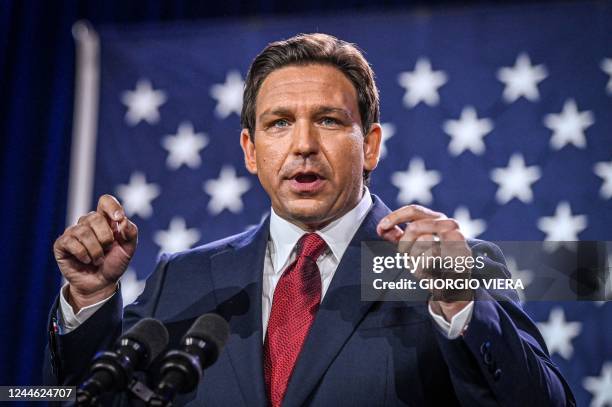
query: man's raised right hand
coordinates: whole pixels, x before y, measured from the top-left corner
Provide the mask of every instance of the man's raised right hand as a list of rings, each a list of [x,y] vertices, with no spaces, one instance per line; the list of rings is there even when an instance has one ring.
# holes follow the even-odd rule
[[[69,284],[66,294],[68,300],[75,312],[86,306],[93,304],[111,296],[115,291],[118,280],[127,268],[136,248],[138,231],[137,226],[127,218],[122,207],[116,198],[110,195],[104,195],[99,198],[96,211],[91,212],[81,217],[76,225],[68,227],[60,237],[54,243],[54,255],[61,272]]]

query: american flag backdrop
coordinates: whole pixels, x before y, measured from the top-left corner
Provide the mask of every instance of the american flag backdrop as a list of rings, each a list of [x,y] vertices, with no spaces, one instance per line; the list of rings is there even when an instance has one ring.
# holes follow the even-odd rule
[[[445,9],[425,12],[267,18],[166,25],[129,26],[75,27],[79,60],[69,219],[93,209],[98,196],[108,192],[118,197],[141,232],[138,250],[122,282],[127,303],[137,297],[160,252],[176,252],[232,234],[259,222],[269,210],[269,200],[255,178],[245,171],[239,139],[243,83],[250,62],[267,43],[303,32],[325,32],[359,45],[374,69],[380,91],[384,143],[380,165],[373,174],[371,190],[392,208],[416,202],[455,217],[469,236],[490,240],[612,240],[612,2],[603,1],[553,4]],[[581,405],[612,406],[612,303],[568,302],[526,302],[525,309],[537,321],[555,361],[563,371]],[[526,282],[538,270],[530,270],[509,256],[509,268]]]

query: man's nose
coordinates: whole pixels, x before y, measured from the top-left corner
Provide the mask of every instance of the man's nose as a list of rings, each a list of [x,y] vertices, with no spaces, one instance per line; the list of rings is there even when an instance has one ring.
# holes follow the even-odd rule
[[[309,121],[301,120],[296,122],[294,128],[294,132],[292,136],[292,145],[294,154],[304,156],[306,157],[318,153],[320,146],[320,139],[316,128]]]

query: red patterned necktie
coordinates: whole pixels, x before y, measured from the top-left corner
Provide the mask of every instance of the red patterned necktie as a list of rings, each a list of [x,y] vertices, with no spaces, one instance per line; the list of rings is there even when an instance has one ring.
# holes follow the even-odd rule
[[[307,233],[297,242],[297,258],[285,271],[281,277],[274,291],[273,300],[264,347],[264,370],[268,396],[272,406],[277,407],[281,405],[293,368],[307,336],[320,304],[322,287],[320,275],[316,260],[325,250],[327,246],[324,240],[315,233]]]

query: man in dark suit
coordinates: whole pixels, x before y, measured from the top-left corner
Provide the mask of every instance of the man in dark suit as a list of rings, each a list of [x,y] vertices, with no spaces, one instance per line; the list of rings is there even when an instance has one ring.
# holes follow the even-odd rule
[[[573,395],[553,362],[535,325],[522,310],[514,292],[490,293],[480,289],[457,296],[443,290],[425,302],[361,301],[360,277],[361,241],[385,240],[397,244],[400,251],[410,252],[416,242],[455,242],[455,256],[486,256],[486,273],[508,277],[501,251],[491,243],[465,240],[457,222],[427,208],[411,205],[392,211],[366,188],[369,173],[377,166],[381,139],[378,94],[371,69],[361,53],[352,45],[327,35],[312,34],[272,43],[254,60],[245,84],[241,140],[247,169],[258,177],[271,200],[271,213],[256,229],[181,253],[162,257],[139,300],[122,311],[118,282],[136,248],[137,230],[114,197],[101,196],[96,211],[85,215],[56,241],[53,252],[67,282],[52,309],[46,375],[48,383],[76,384],[83,379],[89,361],[97,350],[110,346],[122,332],[143,317],[157,317],[167,325],[174,346],[193,320],[205,312],[217,312],[229,321],[231,332],[226,348],[195,391],[176,400],[179,404],[300,406],[357,405],[573,405]]]

